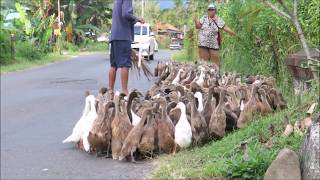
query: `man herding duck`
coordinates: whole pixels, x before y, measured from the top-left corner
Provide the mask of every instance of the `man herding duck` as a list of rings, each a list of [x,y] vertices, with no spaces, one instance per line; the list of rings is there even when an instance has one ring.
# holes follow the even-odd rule
[[[109,71],[109,88],[114,91],[114,86],[116,78],[116,73],[118,68],[122,69],[121,70],[121,76],[122,92],[128,95],[128,81],[129,69],[132,65],[131,54],[131,43],[134,39],[134,25],[136,22],[145,23],[144,18],[139,18],[133,15],[132,0],[114,0],[113,4],[112,21],[110,41],[111,45],[110,62],[111,68]]]

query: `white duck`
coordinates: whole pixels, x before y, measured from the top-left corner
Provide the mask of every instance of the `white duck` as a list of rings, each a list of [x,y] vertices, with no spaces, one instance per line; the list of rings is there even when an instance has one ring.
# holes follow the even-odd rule
[[[135,126],[141,121],[141,117],[140,117],[135,113],[134,112],[131,108],[130,110],[132,115],[132,125]]]
[[[198,99],[198,104],[199,102],[197,110],[199,111],[197,112],[202,112],[204,108],[203,103],[203,97],[201,92],[196,92],[194,95],[194,97]]]
[[[186,107],[184,103],[183,102],[179,102],[176,107],[177,109],[178,107],[181,111],[181,115],[178,122],[175,127],[175,143],[179,145],[181,148],[185,148],[189,146],[190,146],[192,139],[192,133],[191,126],[188,120],[187,119],[186,111]]]
[[[83,125],[84,130],[82,135],[83,143],[84,148],[86,152],[89,152],[90,148],[90,145],[87,138],[88,138],[89,133],[92,128],[93,123],[96,119],[97,118],[97,114],[95,105],[96,100],[93,94],[88,96],[90,105],[90,111],[87,116],[85,120],[84,127]]]
[[[195,82],[201,87],[203,87],[204,83],[204,80],[205,74],[203,70],[202,69],[199,77],[197,81]]]
[[[175,78],[172,82],[172,84],[177,85],[180,81],[180,76],[183,71],[183,69],[179,69],[179,70],[176,77]]]
[[[88,95],[85,100],[85,107],[82,114],[81,118],[78,121],[74,127],[71,135],[61,142],[64,143],[73,142],[77,143],[81,138],[84,131],[84,125],[87,118],[88,114],[90,111],[90,104],[89,100],[90,98],[89,96],[91,95]]]

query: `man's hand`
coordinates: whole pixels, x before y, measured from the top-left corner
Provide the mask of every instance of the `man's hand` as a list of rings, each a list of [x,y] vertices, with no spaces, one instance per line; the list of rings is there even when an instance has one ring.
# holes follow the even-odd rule
[[[139,19],[138,17],[138,22],[142,23],[143,25],[145,22],[144,18],[140,17]]]

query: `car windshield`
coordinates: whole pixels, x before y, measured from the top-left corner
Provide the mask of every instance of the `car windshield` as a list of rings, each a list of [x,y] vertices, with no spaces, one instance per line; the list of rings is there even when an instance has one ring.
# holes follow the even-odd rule
[[[134,26],[134,34],[136,35],[140,35],[141,27],[141,26]],[[143,29],[142,31],[142,35],[147,35],[147,27],[146,26],[142,26]]]

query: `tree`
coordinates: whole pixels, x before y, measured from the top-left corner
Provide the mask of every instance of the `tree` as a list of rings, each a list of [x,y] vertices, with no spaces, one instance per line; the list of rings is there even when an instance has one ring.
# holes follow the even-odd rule
[[[291,21],[294,26],[295,27],[302,45],[306,55],[309,61],[308,64],[309,65],[313,64],[312,61],[318,64],[318,67],[320,62],[319,60],[312,59],[312,56],[311,58],[309,47],[300,23],[298,19],[298,0],[294,0],[293,5],[293,10],[290,9],[287,3],[283,0],[277,0],[277,1],[281,6],[284,9],[282,10],[276,5],[269,0],[262,0],[262,1],[265,5],[269,7],[274,11],[281,16],[286,18]]]

